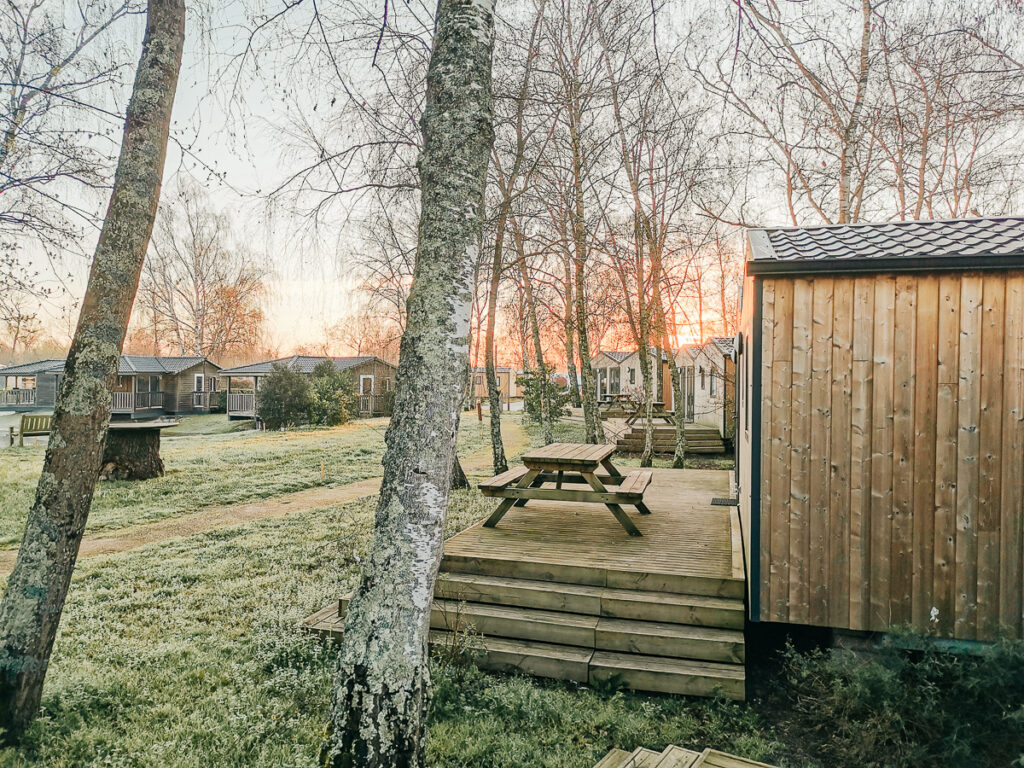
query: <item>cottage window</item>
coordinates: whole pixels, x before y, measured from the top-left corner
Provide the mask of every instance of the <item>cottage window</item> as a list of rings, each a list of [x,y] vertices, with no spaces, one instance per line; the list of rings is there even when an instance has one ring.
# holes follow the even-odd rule
[[[194,392],[202,392],[204,389],[204,375],[201,373],[199,373],[194,375]]]
[[[710,395],[713,397],[717,395],[717,377],[715,371],[711,371],[710,376]]]
[[[705,370],[702,366],[699,368],[700,378],[700,386],[703,391],[706,387],[706,374]]]
[[[479,386],[478,387],[483,385],[483,378],[482,374],[477,374],[474,378],[475,382],[475,386]]]
[[[371,395],[373,391],[374,378],[373,375],[360,375],[360,395]]]
[[[635,369],[631,367],[628,369],[629,377],[629,383],[634,386],[635,382]]]
[[[392,381],[390,377],[384,379],[384,392],[391,392]]]

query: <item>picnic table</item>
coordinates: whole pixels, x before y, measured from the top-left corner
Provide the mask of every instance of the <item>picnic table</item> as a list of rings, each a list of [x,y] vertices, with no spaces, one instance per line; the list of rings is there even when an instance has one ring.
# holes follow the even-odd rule
[[[661,419],[670,424],[674,424],[672,416],[666,411],[664,401],[654,401],[652,404],[652,419]],[[645,407],[643,403],[637,404],[633,411],[626,420],[626,425],[631,426],[644,415]]]
[[[643,501],[644,492],[651,481],[652,472],[648,470],[637,470],[624,475],[615,467],[610,458],[616,449],[614,445],[600,444],[553,443],[522,455],[523,466],[514,468],[478,485],[485,496],[501,498],[501,502],[483,526],[494,527],[513,506],[525,506],[530,499],[605,504],[629,535],[634,536],[642,535],[622,508],[622,504],[634,506],[643,516],[651,513]],[[564,483],[587,483],[589,490],[563,488]],[[554,488],[544,488],[544,483],[554,483]],[[605,470],[601,475],[597,474],[599,468]]]

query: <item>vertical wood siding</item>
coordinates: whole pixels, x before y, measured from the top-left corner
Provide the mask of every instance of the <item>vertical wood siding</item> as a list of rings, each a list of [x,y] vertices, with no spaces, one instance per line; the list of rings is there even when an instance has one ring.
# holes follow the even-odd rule
[[[958,639],[993,640],[1002,632],[1022,637],[1024,601],[1024,272],[1004,273],[765,279],[762,304],[761,553],[760,619],[864,630],[882,630],[902,624]]]

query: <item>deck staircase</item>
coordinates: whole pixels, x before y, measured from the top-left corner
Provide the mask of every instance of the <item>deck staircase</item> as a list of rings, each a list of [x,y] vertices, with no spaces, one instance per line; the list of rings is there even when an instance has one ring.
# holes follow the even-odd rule
[[[685,428],[686,440],[686,453],[691,454],[717,454],[726,452],[726,447],[720,434],[715,428],[688,423]],[[675,450],[675,426],[655,424],[654,429],[654,451],[656,455],[672,455]],[[639,453],[643,451],[645,436],[643,425],[638,423],[617,439],[617,450],[626,453]]]
[[[670,746],[661,753],[640,747],[632,752],[616,749],[612,750],[596,764],[594,768],[773,768],[766,764],[742,758],[715,750],[705,749],[702,753],[674,746]]]
[[[743,580],[739,579],[621,571],[595,567],[516,561],[498,557],[445,555],[437,582],[431,621],[431,643],[449,645],[460,643],[473,650],[479,667],[517,672],[595,685],[607,681],[634,690],[743,699],[745,694]],[[322,634],[339,637],[348,601],[344,598],[306,619],[306,627]]]

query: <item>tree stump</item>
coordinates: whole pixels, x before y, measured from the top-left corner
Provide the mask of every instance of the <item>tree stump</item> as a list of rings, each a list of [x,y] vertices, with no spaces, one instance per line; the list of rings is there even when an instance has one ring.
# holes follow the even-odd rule
[[[108,433],[102,461],[100,480],[141,480],[159,477],[164,474],[164,465],[160,456],[160,428],[142,428],[120,429],[112,427]]]

